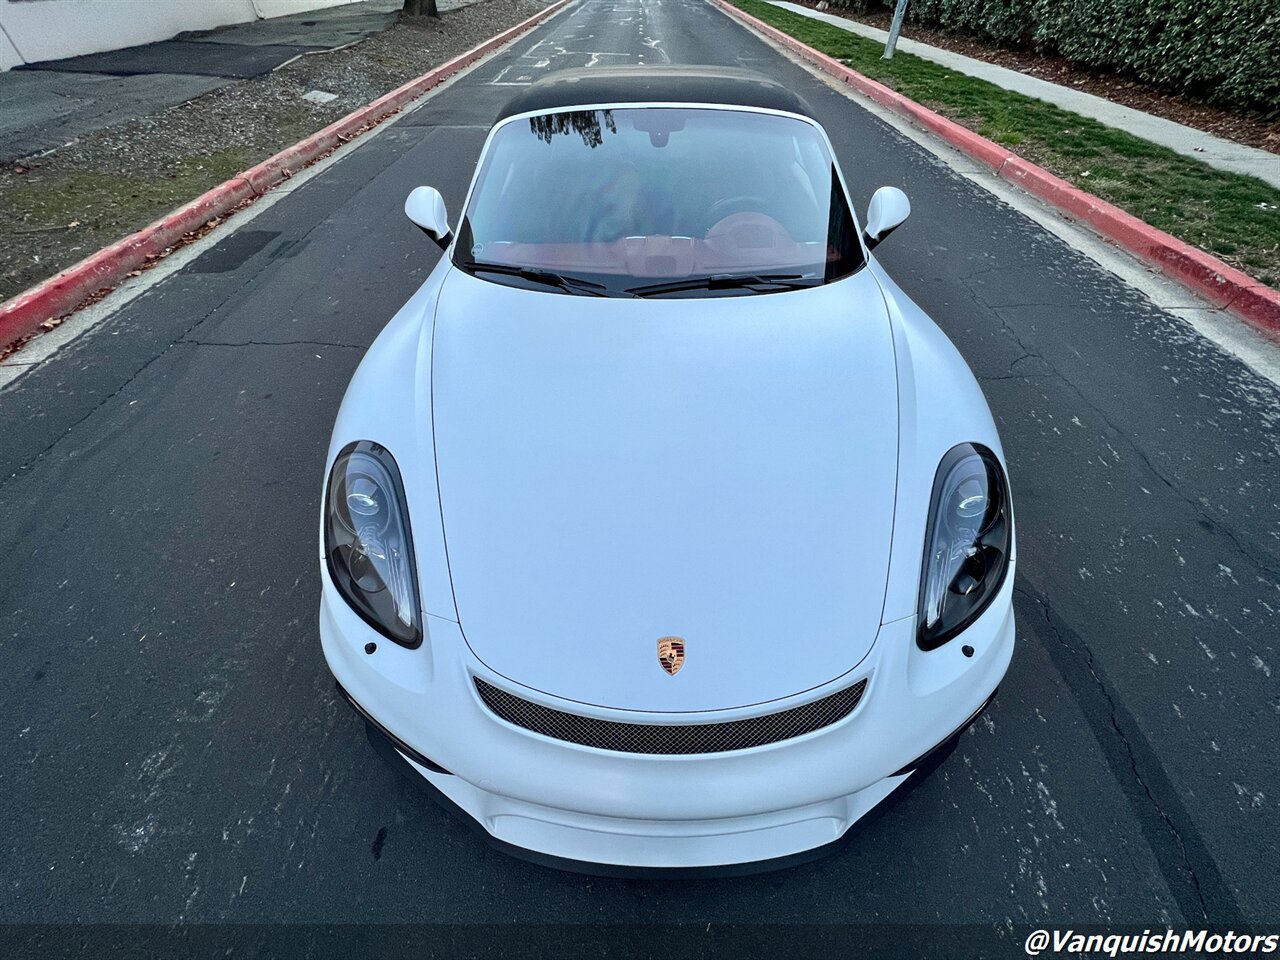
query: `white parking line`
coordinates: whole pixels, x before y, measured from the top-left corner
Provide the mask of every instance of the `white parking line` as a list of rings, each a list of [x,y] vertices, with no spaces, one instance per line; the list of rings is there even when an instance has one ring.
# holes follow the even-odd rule
[[[503,67],[487,84],[493,86],[528,86],[547,73],[570,68],[591,68],[616,58],[623,63],[631,62],[633,55],[632,51],[617,52],[597,49],[599,42],[594,32],[579,31],[570,24],[573,18],[588,13],[611,15],[613,24],[638,24],[642,34],[642,43],[655,50],[663,62],[671,62],[666,53],[658,47],[660,41],[643,38],[645,4],[623,4],[607,0],[584,0],[565,18],[564,27],[566,31],[540,40],[521,54],[514,62]],[[643,64],[645,57],[639,56],[638,61]],[[618,18],[619,13],[632,14]]]

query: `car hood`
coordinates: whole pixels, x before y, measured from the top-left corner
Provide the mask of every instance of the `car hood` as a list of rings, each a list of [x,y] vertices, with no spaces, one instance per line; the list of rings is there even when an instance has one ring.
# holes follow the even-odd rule
[[[702,299],[607,299],[512,288],[452,270],[438,300],[430,374],[436,461],[448,565],[463,634],[476,657],[501,677],[558,697],[612,708],[653,712],[729,709],[795,695],[848,673],[867,655],[881,623],[894,510],[897,452],[896,378],[889,323],[880,289],[867,270],[837,283],[797,292]],[[658,662],[659,639],[683,637],[686,653],[682,670],[670,676]]]

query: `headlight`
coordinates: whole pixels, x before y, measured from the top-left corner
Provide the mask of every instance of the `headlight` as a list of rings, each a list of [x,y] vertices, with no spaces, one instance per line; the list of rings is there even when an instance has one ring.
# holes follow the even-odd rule
[[[410,648],[419,646],[422,636],[416,569],[400,474],[393,458],[381,445],[368,441],[361,441],[345,446],[335,461],[327,487],[325,509],[325,551],[329,574],[341,594],[364,620],[394,641]]]
[[[995,597],[1003,582],[1009,565],[1012,543],[1011,510],[1007,480],[995,455],[984,447],[968,443],[955,446],[942,460],[935,479],[926,536],[920,592],[917,643],[924,650],[934,649],[952,638],[976,619]]]

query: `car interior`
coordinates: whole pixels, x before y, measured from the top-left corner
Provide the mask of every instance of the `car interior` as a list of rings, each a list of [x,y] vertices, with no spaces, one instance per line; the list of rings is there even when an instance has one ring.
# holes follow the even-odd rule
[[[795,133],[768,123],[721,123],[723,111],[637,110],[578,112],[577,123],[558,122],[553,129],[531,122],[536,135],[496,144],[493,168],[503,171],[501,184],[479,183],[471,219],[476,241],[472,254],[478,260],[635,277],[678,277],[712,272],[817,269],[841,254],[828,243],[832,201],[845,208],[843,192],[834,170],[806,126],[795,120]],[[707,117],[671,117],[670,130],[630,114],[699,114]]]

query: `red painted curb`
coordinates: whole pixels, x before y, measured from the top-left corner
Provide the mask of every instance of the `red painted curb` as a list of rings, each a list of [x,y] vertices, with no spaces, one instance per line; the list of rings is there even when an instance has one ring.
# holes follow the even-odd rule
[[[1280,336],[1280,293],[1240,270],[1148,224],[1104,200],[1086,192],[991,141],[854,70],[724,0],[710,0],[718,7],[886,108],[916,122],[1018,186],[1078,220],[1216,306],[1227,309],[1272,338]]]
[[[559,0],[546,9],[425,74],[410,81],[225,182],[151,224],[92,255],[0,305],[0,354],[16,341],[38,330],[40,326],[74,311],[95,294],[110,287],[189,234],[246,201],[257,198],[285,178],[392,115],[451,76],[550,17],[573,0]]]

